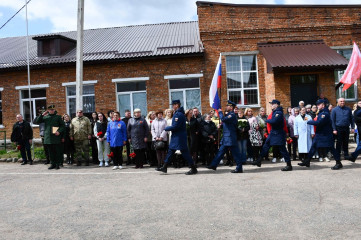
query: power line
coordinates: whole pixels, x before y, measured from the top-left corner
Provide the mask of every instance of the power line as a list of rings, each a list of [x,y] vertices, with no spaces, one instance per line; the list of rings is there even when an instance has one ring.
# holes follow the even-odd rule
[[[0,27],[0,31],[3,27],[5,27],[7,23],[11,21],[28,3],[32,2],[30,1],[32,0],[28,0],[26,4],[23,5],[25,6],[23,6],[11,17]]]

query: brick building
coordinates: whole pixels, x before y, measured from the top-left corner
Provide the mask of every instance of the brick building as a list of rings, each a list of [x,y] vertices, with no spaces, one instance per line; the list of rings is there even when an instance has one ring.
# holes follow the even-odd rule
[[[361,5],[345,6],[295,6],[273,5],[243,5],[203,2],[197,2],[198,22],[184,22],[101,29],[85,30],[84,37],[84,107],[85,112],[100,111],[106,112],[110,109],[124,110],[140,107],[145,114],[148,110],[167,109],[171,100],[180,98],[186,108],[197,106],[204,112],[210,111],[208,93],[210,84],[219,55],[222,54],[222,102],[229,98],[244,107],[251,107],[256,110],[260,107],[270,107],[266,103],[274,98],[281,100],[283,106],[296,105],[300,99],[312,104],[320,93],[324,93],[333,104],[342,93],[350,104],[358,100],[360,92],[357,84],[345,93],[335,90],[335,85],[346,66],[352,50],[352,41],[361,42]],[[31,101],[28,96],[26,62],[26,46],[25,37],[4,38],[0,40],[0,86],[2,110],[1,115],[1,126],[9,132],[14,121],[16,112],[21,112],[26,118],[30,118],[30,110],[34,114],[47,105],[56,104],[59,113],[75,114],[75,62],[76,32],[65,32],[50,35],[32,36],[30,42],[31,86]]]

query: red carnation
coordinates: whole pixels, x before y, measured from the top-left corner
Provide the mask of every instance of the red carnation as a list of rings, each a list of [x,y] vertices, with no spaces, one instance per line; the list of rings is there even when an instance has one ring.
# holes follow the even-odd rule
[[[130,152],[129,157],[134,158],[135,158],[136,154],[134,152],[132,153],[131,154]]]
[[[103,131],[102,133],[101,131],[97,133],[98,138],[99,137],[103,135]]]
[[[21,150],[21,145],[17,145],[17,150]]]
[[[267,138],[268,136],[268,134],[266,132],[264,135],[264,138]]]
[[[151,123],[154,121],[150,120],[150,124]]]
[[[291,144],[293,142],[292,138],[288,137],[290,138],[287,138],[286,142],[287,140],[287,144]]]
[[[110,157],[108,158],[113,158],[114,157],[114,153],[112,152],[106,156]]]

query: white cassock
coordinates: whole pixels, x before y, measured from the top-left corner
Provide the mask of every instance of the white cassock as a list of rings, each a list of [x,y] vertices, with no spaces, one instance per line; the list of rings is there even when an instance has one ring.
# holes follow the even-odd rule
[[[312,136],[310,135],[314,134],[314,126],[312,125],[308,125],[307,122],[311,120],[312,120],[311,116],[306,114],[304,118],[308,120],[304,120],[299,114],[295,119],[294,128],[294,135],[298,135],[298,152],[301,153],[308,153],[311,147],[312,143]]]

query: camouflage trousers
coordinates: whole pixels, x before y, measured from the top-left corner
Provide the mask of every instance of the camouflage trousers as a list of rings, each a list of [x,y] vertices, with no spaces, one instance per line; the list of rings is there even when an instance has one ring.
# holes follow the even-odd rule
[[[79,141],[75,140],[74,142],[75,152],[75,158],[77,163],[80,163],[84,161],[87,163],[89,162],[89,140],[83,140]]]

